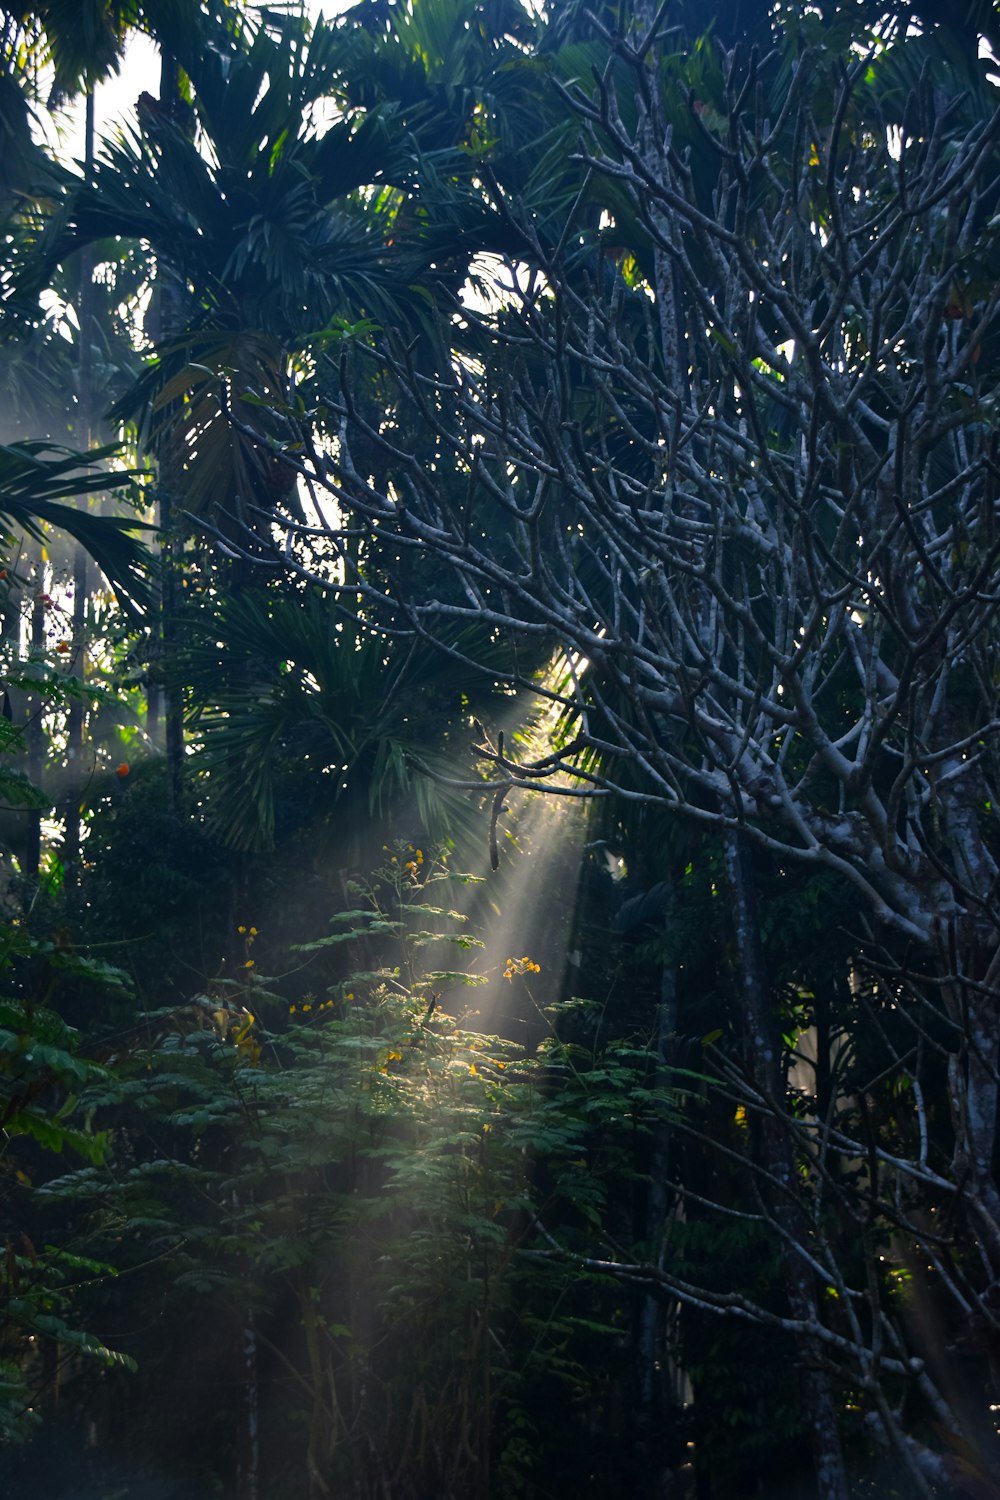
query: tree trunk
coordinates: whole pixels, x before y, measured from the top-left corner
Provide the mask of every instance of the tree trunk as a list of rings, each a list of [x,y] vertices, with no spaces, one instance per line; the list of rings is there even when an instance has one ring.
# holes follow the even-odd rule
[[[38,660],[44,651],[46,639],[46,615],[45,566],[41,543],[33,543],[30,548],[28,571],[31,601],[29,633],[29,661]],[[25,738],[27,751],[26,770],[29,781],[36,787],[40,786],[44,770],[46,743],[44,720],[46,701],[42,695],[31,694],[27,701]],[[40,809],[31,809],[27,814],[28,827],[22,870],[29,882],[37,883],[41,861],[41,831],[42,813]]]
[[[665,1327],[668,1311],[661,1294],[643,1294],[637,1317],[636,1358],[637,1403],[635,1421],[638,1473],[646,1491],[651,1497],[660,1494],[660,1474],[654,1460],[655,1437],[662,1421],[665,1354]],[[662,1267],[665,1229],[669,1207],[670,1123],[658,1117],[652,1129],[646,1214],[645,1236],[657,1265]],[[671,1043],[677,1029],[676,973],[672,967],[663,966],[656,1016],[654,1088],[668,1087]]]
[[[259,1396],[256,1325],[252,1307],[248,1306],[244,1311],[239,1332],[239,1381],[241,1396],[239,1411],[236,1500],[259,1500]]]
[[[63,846],[64,888],[70,900],[78,882],[81,840],[80,799],[83,784],[82,765],[83,758],[85,706],[82,698],[72,698],[68,711],[66,759],[66,781],[63,800]],[[93,280],[94,250],[88,244],[81,253],[78,311],[79,331],[77,421],[76,446],[82,451],[88,451],[93,441],[92,350],[95,317]],[[70,656],[67,665],[68,674],[82,680],[86,672],[86,620],[88,588],[88,557],[78,544],[74,550]],[[84,180],[89,184],[93,177],[95,125],[94,91],[92,87],[86,98]],[[78,504],[87,506],[87,499],[82,496]]]
[[[808,1323],[820,1322],[813,1274],[792,1246],[805,1240],[802,1216],[794,1201],[794,1165],[789,1141],[778,1114],[785,1093],[780,1042],[767,986],[753,891],[750,851],[744,835],[728,830],[725,836],[726,877],[735,933],[745,1065],[754,1087],[772,1101],[774,1112],[763,1116],[757,1132],[761,1163],[778,1185],[768,1208],[784,1233],[782,1258],[785,1289],[793,1318]],[[849,1491],[839,1433],[835,1399],[817,1339],[803,1339],[802,1401],[811,1439],[819,1500],[848,1500]]]
[[[170,431],[169,412],[162,413],[164,435],[157,450],[160,541],[160,569],[147,701],[147,732],[153,744],[157,743],[162,717],[167,771],[167,804],[172,813],[179,805],[183,765],[183,722],[172,670],[176,647],[177,555],[180,544],[177,536],[176,505],[181,470]],[[152,335],[156,344],[178,331],[182,317],[175,288],[158,267]],[[168,52],[161,54],[160,105],[166,117],[177,120],[181,109],[177,62]]]

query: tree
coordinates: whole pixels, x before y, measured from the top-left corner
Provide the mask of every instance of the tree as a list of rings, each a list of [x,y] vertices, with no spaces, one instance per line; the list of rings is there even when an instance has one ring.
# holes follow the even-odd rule
[[[479,665],[460,675],[448,659],[432,649],[399,648],[337,617],[323,596],[286,584],[281,587],[244,591],[233,597],[207,601],[201,613],[186,616],[186,640],[176,667],[190,700],[189,727],[198,751],[194,764],[202,779],[207,825],[233,849],[261,851],[275,848],[279,803],[282,843],[296,827],[323,824],[336,804],[342,867],[359,869],[368,861],[365,843],[388,836],[401,818],[410,832],[437,841],[462,831],[468,837],[473,818],[467,800],[419,771],[430,762],[444,775],[452,761],[441,753],[441,740],[473,701],[484,714],[499,701]],[[481,638],[475,651],[477,664],[489,661],[491,643]]]
[[[316,129],[316,111],[326,98],[340,98],[353,56],[335,29],[296,16],[270,16],[267,25],[218,26],[211,48],[182,54],[193,103],[178,112],[142,99],[137,134],[107,145],[95,165],[93,183],[73,183],[45,227],[19,292],[29,302],[55,266],[83,247],[112,235],[149,245],[172,301],[170,316],[150,319],[152,357],[133,391],[118,404],[119,413],[143,420],[156,448],[172,455],[177,503],[228,531],[277,497],[288,497],[293,475],[224,420],[216,397],[220,380],[236,403],[286,400],[297,351],[337,342],[344,327],[373,316],[397,326],[418,326],[427,303],[421,284],[456,284],[454,274],[436,263],[447,249],[444,232],[400,211],[415,186],[416,153],[410,132],[383,103],[361,111],[345,98],[340,116],[325,130]]]
[[[864,1378],[877,1365],[909,1380],[944,1422],[960,1425],[880,1299],[864,1321],[853,1310],[870,1295],[840,1270],[820,1214],[825,1167],[795,1204],[784,1202],[793,1159],[826,1162],[840,1192],[854,1161],[870,1162],[857,1201],[888,1217],[934,1269],[937,1291],[987,1336],[1000,1257],[1000,1200],[994,1178],[998,1075],[997,751],[996,590],[997,191],[992,168],[1000,122],[994,87],[936,31],[891,20],[861,32],[851,14],[787,11],[772,52],[690,50],[639,12],[605,38],[607,64],[593,81],[564,79],[561,95],[580,123],[575,212],[529,214],[484,170],[479,178],[492,210],[519,239],[486,311],[457,307],[456,357],[432,376],[416,368],[402,339],[357,347],[328,392],[334,447],[320,452],[302,426],[284,451],[321,495],[325,538],[302,537],[317,559],[350,528],[367,524],[383,567],[394,552],[447,562],[452,583],[428,589],[419,566],[396,567],[390,598],[357,567],[344,583],[369,616],[427,639],[474,618],[508,639],[546,640],[569,664],[555,696],[567,727],[561,755],[543,767],[518,767],[500,744],[483,746],[497,794],[531,787],[651,803],[723,836],[743,984],[748,1048],[737,1076],[758,1123],[766,1217],[802,1287],[790,1317],[818,1369],[827,1353]],[[752,846],[784,865],[830,872],[856,901],[855,965],[899,1019],[887,1067],[909,1090],[913,1129],[880,1137],[844,1129],[834,1117],[794,1120],[786,1104],[748,863]],[[895,1407],[881,1398],[876,1419],[926,1493],[934,1461],[912,1451]],[[393,376],[396,400],[374,419],[354,394],[366,355]],[[928,1123],[922,1085],[932,1056],[947,1063],[950,1122]],[[835,1330],[808,1287],[817,1276],[843,1286],[844,1331]],[[420,420],[434,458],[412,456],[399,440],[400,425]],[[631,1270],[694,1297],[663,1269]],[[536,691],[512,653],[511,681]],[[827,1472],[824,1493],[843,1494],[843,1478]]]
[[[220,587],[242,587],[248,572],[231,545],[241,527],[296,499],[294,471],[227,422],[218,398],[220,384],[238,409],[266,423],[261,404],[302,401],[311,363],[327,344],[336,349],[346,330],[374,317],[426,333],[429,287],[460,285],[468,252],[454,263],[456,228],[476,246],[475,224],[438,223],[414,208],[419,196],[411,125],[397,106],[378,99],[358,108],[346,83],[358,58],[357,38],[320,22],[311,28],[303,16],[271,14],[259,23],[225,12],[201,30],[213,42],[200,48],[170,33],[192,100],[142,98],[136,134],[107,145],[85,180],[67,185],[17,283],[29,306],[58,263],[112,238],[146,246],[156,261],[155,287],[142,333],[152,347],[141,376],[114,408],[114,417],[135,422],[158,463],[163,538],[160,643],[154,639],[150,692],[150,729],[158,719],[159,680],[174,682],[181,607],[178,568],[191,529],[203,522],[221,543],[216,579]],[[438,154],[462,159],[455,143],[469,124],[468,88],[426,83],[417,48],[434,39],[408,34],[402,66],[420,77],[406,106]],[[172,796],[177,797],[181,766],[181,712],[174,699],[166,721]],[[318,115],[329,98],[337,99],[339,118],[322,130]],[[480,43],[475,31],[462,51],[490,55],[500,43]]]
[[[3,176],[12,180],[4,227],[7,255],[4,276],[8,292],[16,286],[25,264],[35,262],[39,221],[75,180],[64,162],[50,158],[37,145],[27,154],[16,143],[27,132],[31,106],[47,95],[47,108],[56,113],[67,100],[86,93],[82,177],[88,186],[92,177],[95,139],[95,86],[119,66],[128,32],[140,26],[156,33],[162,46],[180,42],[187,52],[202,29],[198,0],[86,0],[74,5],[39,0],[39,4],[4,13],[3,47],[10,74],[3,99],[3,126],[14,147]],[[122,310],[134,291],[122,271],[129,252],[107,241],[100,247],[103,273],[100,286],[95,281],[95,246],[91,242],[46,286],[46,308],[16,309],[11,298],[4,340],[4,380],[17,435],[35,439],[56,435],[84,451],[99,445],[97,431],[113,398],[114,377],[124,363],[132,381],[137,360],[131,337],[122,340]],[[38,548],[31,559],[35,600],[31,610],[32,649],[40,655],[47,634],[40,597],[46,594],[46,575],[70,585],[72,596],[69,636],[58,645],[71,678],[84,678],[88,659],[88,611],[93,612],[86,550],[78,537],[68,581],[62,578],[58,559],[51,568],[37,537]],[[71,887],[79,873],[86,710],[82,693],[70,697],[61,766],[63,839],[62,864]],[[42,702],[34,701],[29,717],[28,754],[37,776],[46,750]],[[37,871],[40,832],[35,818],[24,868]]]
[[[205,750],[165,819],[155,767],[101,789],[73,937],[126,942],[152,1009],[153,1046],[127,1087],[88,1095],[111,1125],[121,1176],[107,1193],[138,1216],[136,1278],[166,1273],[194,1332],[193,1298],[234,1278],[218,1325],[247,1355],[237,1374],[245,1494],[254,1493],[255,1362],[282,1316],[246,1296],[265,1221],[270,1291],[291,1294],[305,1333],[282,1368],[305,1398],[309,1480],[431,1487],[517,1484],[551,1450],[530,1423],[557,1366],[575,1414],[614,1428],[611,1368],[631,1364],[635,1414],[612,1435],[652,1486],[684,1428],[679,1411],[657,1430],[663,1371],[678,1352],[695,1380],[695,1421],[716,1427],[753,1348],[764,1373],[743,1410],[744,1453],[763,1412],[781,1444],[811,1430],[823,1500],[843,1495],[860,1447],[881,1443],[916,1495],[947,1484],[950,1447],[989,1472],[987,1387],[997,1268],[995,995],[996,305],[995,97],[968,43],[993,15],[938,26],[937,7],[720,7],[710,41],[695,39],[696,6],[620,9],[567,4],[541,33],[507,4],[421,0],[406,8],[372,3],[309,41],[298,21],[226,28],[183,59],[195,115],[175,88],[143,104],[141,139],[116,145],[42,236],[55,259],[112,231],[154,246],[163,315],[132,408],[157,434],[175,504],[205,514],[218,556],[178,542],[195,628],[169,665]],[[531,1183],[508,1221],[485,1195],[474,1226],[460,1190],[507,1141],[499,1125],[460,1142],[437,1085],[459,1075],[467,1124],[486,1069],[454,1047],[433,995],[399,997],[366,932],[338,930],[314,962],[335,985],[367,972],[363,1013],[291,992],[267,996],[233,902],[305,923],[327,895],[334,837],[345,897],[381,786],[409,835],[432,798],[412,797],[415,760],[457,740],[456,712],[479,672],[487,695],[505,687],[504,736],[475,725],[483,778],[468,780],[494,816],[528,790],[596,800],[605,842],[629,869],[587,909],[576,985],[616,1001],[561,1011],[557,1043],[524,1073],[542,1128],[512,1133],[531,1153]],[[399,1213],[376,1301],[419,1331],[420,1362],[350,1331],[340,1290],[370,1216],[385,1215],[388,1164]],[[514,688],[537,694],[552,745],[530,762],[509,745]],[[602,1043],[616,1004],[641,1043],[627,1069],[606,1069]],[[422,877],[415,849],[390,861],[379,923]],[[538,1378],[503,1379],[542,1325],[561,1344]],[[414,1086],[414,1114],[368,1117],[397,1068]],[[572,1353],[593,1337],[614,1352],[598,1374],[580,1375]],[[117,1057],[136,1016],[88,1019]],[[561,1117],[587,1058],[586,1130]],[[691,1089],[676,1118],[655,1104],[673,1070]],[[702,1483],[736,1474],[697,1433]],[[517,1117],[514,1067],[498,1067],[489,1087]],[[462,1354],[432,1308],[466,1307]],[[504,1410],[499,1470],[485,1453],[489,1414]],[[770,1378],[792,1359],[795,1391],[772,1403]],[[945,1318],[965,1345],[955,1358],[928,1331]],[[227,966],[191,1000],[191,968],[210,969],[216,953]],[[508,1275],[525,1295],[490,1321]],[[329,90],[341,115],[324,134],[318,110]],[[265,557],[276,577],[257,590],[248,565]],[[442,1073],[421,1071],[433,1033]],[[413,1432],[430,1467],[407,1468]],[[344,1110],[322,1110],[339,1078]]]

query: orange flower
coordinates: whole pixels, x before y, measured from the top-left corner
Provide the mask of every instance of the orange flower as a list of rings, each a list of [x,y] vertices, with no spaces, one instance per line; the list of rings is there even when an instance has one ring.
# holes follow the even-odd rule
[[[130,768],[128,762],[123,762],[116,768],[115,775],[122,779],[126,778],[130,773]]]

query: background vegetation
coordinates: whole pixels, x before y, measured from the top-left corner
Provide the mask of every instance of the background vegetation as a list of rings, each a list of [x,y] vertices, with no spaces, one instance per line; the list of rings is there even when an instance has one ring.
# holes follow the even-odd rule
[[[513,0],[366,0],[333,21],[241,3],[78,3],[2,8],[0,204],[4,216],[0,556],[0,1479],[5,1492],[62,1500],[653,1496],[996,1496],[1000,1239],[997,1188],[997,379],[997,18],[993,5],[751,4],[523,8]],[[94,93],[139,29],[156,40],[162,72],[128,126],[100,137]],[[68,107],[83,126],[80,160],[40,142]]]

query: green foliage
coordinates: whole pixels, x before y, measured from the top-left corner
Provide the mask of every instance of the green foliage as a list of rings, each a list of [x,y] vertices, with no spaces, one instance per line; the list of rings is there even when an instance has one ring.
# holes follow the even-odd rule
[[[455,777],[454,757],[442,753],[443,738],[470,701],[487,702],[493,692],[487,672],[498,667],[499,654],[484,631],[468,631],[455,646],[482,666],[460,665],[421,643],[401,643],[360,627],[317,590],[304,593],[284,588],[247,590],[221,601],[213,599],[186,617],[184,640],[173,669],[189,696],[188,722],[198,750],[193,763],[204,786],[208,827],[232,848],[257,852],[271,849],[298,825],[321,817],[335,804],[353,800],[356,821],[365,826],[411,805],[420,825],[433,838],[451,837],[477,826],[467,798],[430,778],[428,770]]]
[[[32,784],[24,772],[0,759],[0,800],[6,807],[39,809],[47,805],[44,793]],[[25,749],[25,737],[22,727],[0,718],[0,757],[22,754]]]
[[[463,718],[531,677],[553,643],[532,612],[529,551],[537,550],[567,605],[581,588],[609,608],[618,577],[596,536],[567,525],[569,494],[539,507],[528,547],[515,538],[516,504],[492,503],[446,455],[448,350],[501,374],[505,349],[557,415],[547,438],[613,461],[641,495],[665,485],[657,422],[629,382],[590,389],[570,357],[561,389],[512,315],[476,326],[465,292],[496,293],[496,255],[546,266],[546,289],[524,314],[541,317],[560,261],[570,301],[613,286],[616,328],[639,355],[658,342],[651,310],[665,227],[639,211],[626,174],[585,173],[579,155],[601,150],[566,100],[599,109],[608,82],[631,130],[640,94],[609,33],[642,34],[636,7],[561,5],[547,24],[508,0],[365,4],[335,24],[168,0],[152,5],[36,7],[66,88],[103,70],[128,24],[153,21],[182,72],[176,99],[143,99],[138,128],[107,144],[91,183],[39,170],[19,107],[10,117],[0,178],[48,175],[49,200],[11,232],[5,284],[75,309],[84,284],[78,251],[92,248],[108,298],[85,350],[61,335],[37,358],[57,320],[30,307],[5,369],[18,418],[62,405],[71,441],[79,355],[159,455],[172,512],[157,679],[184,709],[191,753],[170,782],[121,621],[104,620],[87,681],[39,662],[8,680],[53,713],[131,668],[130,701],[105,695],[76,886],[65,850],[45,848],[30,926],[5,926],[0,954],[0,1195],[5,1211],[0,1338],[0,1442],[25,1435],[44,1348],[63,1362],[105,1439],[186,1462],[198,1493],[231,1491],[236,1439],[251,1385],[261,1400],[261,1493],[349,1492],[398,1498],[641,1493],[695,1434],[700,1477],[729,1493],[778,1480],[803,1450],[805,1423],[788,1374],[802,1354],[792,1338],[671,1303],[667,1347],[647,1284],[609,1277],[598,1266],[651,1259],[711,1293],[736,1290],[776,1317],[788,1312],[777,1231],[759,1215],[756,1118],[743,1099],[746,1024],[720,845],[652,809],[643,779],[592,747],[577,765],[625,793],[604,802],[623,886],[593,859],[574,987],[601,998],[565,998],[523,958],[491,971],[472,911],[492,901],[430,852],[428,835],[485,837],[479,811],[432,780],[466,761]],[[828,871],[799,877],[762,853],[752,872],[781,1065],[800,1069],[774,1115],[791,1129],[825,1118],[872,1148],[945,1167],[954,1149],[943,1076],[954,1044],[928,1013],[912,1073],[913,1027],[889,986],[859,972],[855,905]],[[427,473],[469,537],[498,537],[484,620],[434,653],[423,638],[380,629],[400,597],[404,630],[469,606],[449,568],[403,552],[387,525],[333,557],[327,532],[290,546],[291,574],[251,587],[251,559],[274,540],[273,519],[314,521],[295,485],[304,452],[336,453],[335,409],[356,373],[356,471],[406,505],[406,475]],[[735,5],[710,17],[677,0],[657,67],[663,119],[703,214],[718,213],[730,149],[726,87]],[[70,509],[110,483],[68,449],[29,442],[0,450],[0,521],[39,540],[54,525],[89,547],[126,602],[145,599],[132,523]],[[928,24],[872,49],[845,124],[857,151],[875,152],[931,87],[953,98],[934,130],[985,117],[982,75]],[[870,1205],[871,1163],[845,1159],[825,1187],[797,1136],[795,1196],[855,1284],[888,1316],[912,1305],[921,1268],[880,1267],[902,1235]],[[778,12],[756,5],[758,114],[778,123],[804,46],[823,59],[808,122],[823,143],[831,126],[826,78],[855,53],[876,11],[823,4],[783,15],[791,44],[776,47]],[[666,700],[646,719],[624,659],[606,670],[596,649],[549,683],[598,722],[601,699],[653,745],[667,722],[678,765],[703,754]],[[779,129],[760,179],[811,211],[831,247],[838,240],[818,187],[823,146],[794,152]],[[778,373],[752,361],[767,452],[780,458],[802,440],[783,408]],[[707,349],[740,358],[715,265],[697,264]],[[945,321],[965,324],[998,278],[988,234],[983,257],[949,293]],[[429,402],[421,411],[395,404],[383,366],[394,333]],[[829,676],[823,722],[837,742],[859,691],[848,660]],[[519,1048],[488,1018],[508,981],[542,1040]],[[525,594],[526,630],[505,644],[490,624],[508,586]],[[933,1202],[944,1267],[964,1285],[952,1204]],[[35,813],[52,804],[0,759],[0,798]],[[860,370],[870,359],[866,316],[846,308],[841,322]],[[762,589],[744,649],[772,637],[777,602]],[[694,1383],[693,1416],[664,1397],[670,1361]],[[206,518],[220,554],[196,550],[181,536],[191,517]],[[366,881],[355,876],[389,829],[403,832]],[[0,756],[23,753],[22,728],[0,718]],[[310,561],[345,600],[302,584]],[[981,385],[995,351],[986,339],[969,368]],[[836,792],[817,768],[811,787],[821,810]],[[157,281],[140,336],[129,312],[148,292]],[[848,1326],[833,1297],[820,1310],[831,1330]],[[567,711],[552,741],[565,746],[579,727]],[[918,1396],[885,1381],[894,1409]],[[657,1397],[628,1409],[647,1377]]]
[[[525,1324],[514,1297],[542,1298],[520,1249],[531,1242],[585,1245],[602,1228],[610,1203],[635,1176],[634,1143],[671,1107],[640,1037],[588,1047],[559,1040],[566,1012],[552,1011],[550,1035],[535,1057],[450,1009],[467,987],[507,981],[441,965],[438,953],[480,951],[458,901],[470,882],[439,857],[397,841],[368,880],[351,882],[328,936],[298,945],[312,987],[288,1001],[289,979],[258,969],[259,933],[243,926],[245,959],[240,977],[220,975],[184,1006],[162,1008],[143,1017],[148,1044],[134,1049],[112,1077],[84,1090],[88,1108],[118,1122],[112,1138],[113,1170],[71,1173],[48,1186],[49,1201],[95,1203],[92,1240],[95,1259],[113,1243],[126,1266],[158,1261],[163,1295],[180,1310],[198,1304],[223,1327],[252,1305],[262,1362],[291,1301],[297,1333],[284,1352],[295,1374],[272,1376],[269,1399],[279,1424],[304,1404],[314,1446],[287,1461],[319,1463],[331,1483],[372,1482],[372,1464],[397,1495],[470,1494],[494,1469],[512,1496],[531,1469],[531,1455],[506,1436],[508,1417],[528,1407],[519,1364],[529,1339],[531,1387],[542,1374],[565,1384],[571,1403],[586,1385],[587,1349],[617,1335],[617,1320],[600,1305],[615,1292],[597,1282],[567,1310]],[[135,1152],[142,1139],[159,1141],[156,1153]],[[142,1363],[142,1349],[116,1341]]]
[[[131,533],[143,529],[143,523],[130,517],[97,516],[63,503],[67,500],[130,484],[134,471],[94,471],[92,465],[112,457],[116,449],[95,450],[85,456],[43,441],[32,441],[0,446],[0,528],[14,527],[33,537],[42,537],[42,523],[60,528],[80,543],[102,569],[124,608],[132,609],[148,600],[144,570],[146,550]]]
[[[176,808],[168,807],[163,763],[136,755],[126,782],[111,776],[93,785],[88,798],[85,886],[86,906],[76,919],[83,942],[101,946],[112,943],[115,959],[131,973],[143,1004],[153,1007],[177,998],[190,983],[189,963],[199,971],[216,961],[218,931],[225,926],[231,896],[225,883],[231,860],[206,831],[193,794],[187,790]],[[109,992],[104,1017],[111,1011],[118,1024],[129,1026],[134,1020],[134,1004]]]
[[[3,1300],[0,1316],[0,1442],[25,1439],[35,1419],[27,1367],[38,1341],[48,1341],[106,1366],[130,1364],[129,1359],[78,1326],[76,1293],[81,1283],[115,1275],[112,1265],[78,1254],[70,1244],[36,1244],[49,1155],[69,1161],[76,1157],[96,1167],[106,1159],[109,1134],[93,1128],[92,1109],[81,1102],[81,1095],[104,1084],[106,1069],[79,1053],[80,1034],[65,1022],[54,1007],[54,996],[62,984],[82,980],[102,986],[120,987],[123,977],[109,966],[32,937],[22,928],[5,925],[0,931],[0,1122],[4,1134],[0,1158],[0,1221],[4,1227],[0,1278]]]

